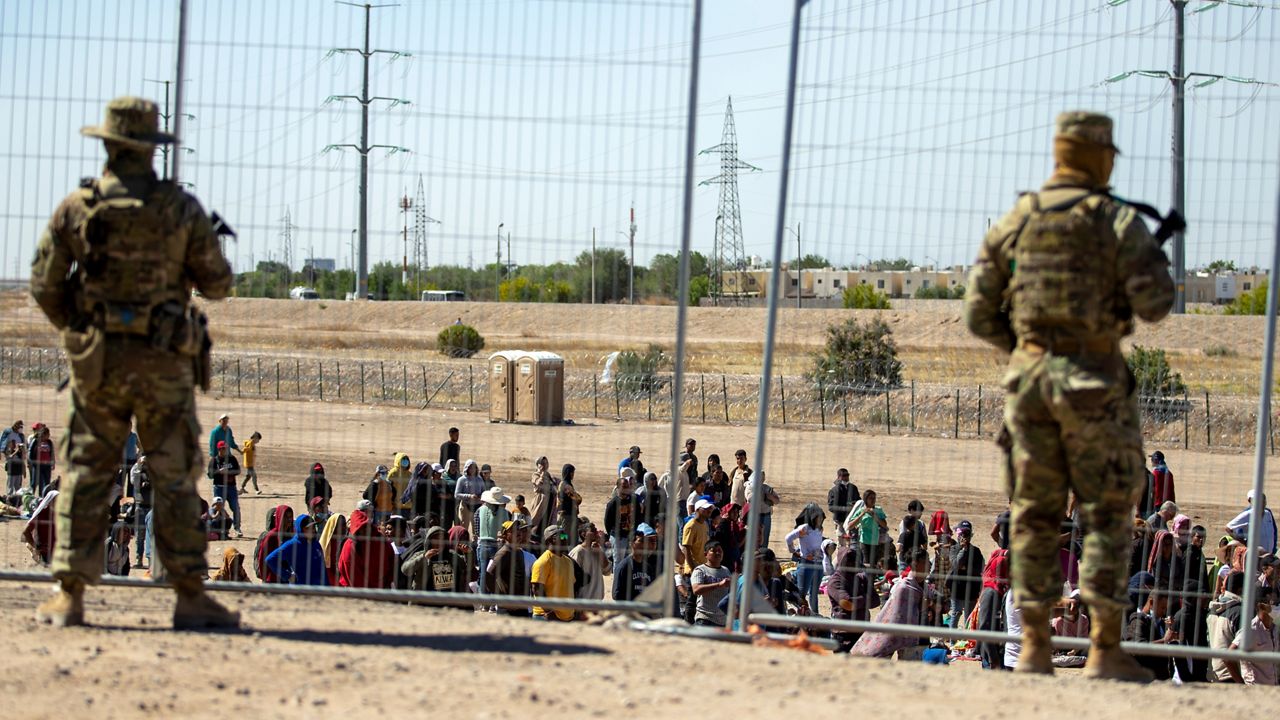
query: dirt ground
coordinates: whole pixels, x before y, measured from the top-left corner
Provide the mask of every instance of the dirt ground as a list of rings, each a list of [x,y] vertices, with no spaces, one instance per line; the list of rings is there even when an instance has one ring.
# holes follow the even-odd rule
[[[92,627],[55,630],[35,624],[29,611],[48,591],[47,587],[0,583],[6,627],[0,674],[20,683],[6,693],[12,706],[4,715],[16,718],[94,718],[175,717],[265,718],[397,716],[474,717],[628,718],[656,712],[711,717],[826,718],[873,717],[943,708],[972,720],[996,718],[1128,720],[1141,708],[1244,718],[1280,699],[1280,689],[1220,686],[1127,685],[1086,681],[1072,670],[1045,679],[981,671],[971,662],[944,667],[827,655],[654,635],[615,628],[539,623],[490,615],[353,600],[326,599],[303,603],[295,599],[220,593],[218,597],[245,614],[245,628],[230,633],[175,633],[167,628],[172,600],[165,590],[92,589],[86,611]]]

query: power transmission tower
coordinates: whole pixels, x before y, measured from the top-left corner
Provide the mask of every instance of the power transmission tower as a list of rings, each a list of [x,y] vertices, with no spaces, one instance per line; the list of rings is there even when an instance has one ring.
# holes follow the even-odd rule
[[[734,287],[735,293],[742,293],[741,273],[747,266],[742,231],[738,187],[738,172],[760,172],[760,168],[740,160],[731,96],[727,103],[721,143],[701,151],[699,155],[720,153],[720,174],[701,182],[700,186],[716,184],[720,186],[714,245],[709,265],[710,293],[713,303],[720,304],[723,297],[725,284],[724,277],[726,270],[734,272],[736,276]]]
[[[290,209],[286,206],[286,212],[282,220],[284,225],[280,235],[283,242],[283,260],[286,270],[286,285],[290,284],[292,269],[294,230],[296,226],[291,222],[291,216]]]
[[[1185,217],[1185,98],[1186,80],[1196,77],[1205,79],[1195,84],[1193,88],[1203,87],[1224,80],[1234,83],[1275,87],[1273,83],[1247,78],[1185,71],[1185,12],[1190,0],[1169,0],[1172,6],[1174,23],[1172,71],[1156,70],[1132,70],[1105,79],[1104,83],[1118,82],[1134,75],[1168,80],[1172,87],[1172,209]],[[1185,270],[1185,231],[1178,231],[1172,238],[1172,261],[1176,293],[1173,312],[1179,314],[1186,313]],[[1242,0],[1205,0],[1205,4],[1193,11],[1193,14],[1211,10],[1219,5],[1261,9],[1276,9],[1275,5]],[[1110,6],[1125,4],[1129,0],[1109,0]]]
[[[440,224],[440,221],[428,216],[426,210],[426,202],[423,179],[420,173],[418,180],[417,190],[413,200],[414,224],[414,265],[415,269],[414,298],[420,297],[422,280],[422,274],[428,266],[427,225],[432,224]]]
[[[396,51],[370,48],[371,10],[375,8],[396,7],[392,4],[373,5],[368,3],[360,4],[337,0],[341,4],[365,9],[364,44],[359,48],[337,48],[330,50],[326,57],[338,54],[354,53],[361,56],[363,65],[363,79],[361,95],[330,95],[325,102],[353,100],[361,104],[361,144],[332,144],[325,147],[324,152],[347,147],[356,150],[360,156],[359,217],[358,228],[359,245],[357,275],[357,299],[364,299],[368,294],[368,153],[375,148],[387,149],[389,153],[408,152],[407,148],[400,146],[369,144],[369,106],[373,101],[390,101],[390,107],[403,104],[411,104],[409,100],[369,95],[369,63],[372,56],[381,53],[391,55],[393,60],[409,54]]]

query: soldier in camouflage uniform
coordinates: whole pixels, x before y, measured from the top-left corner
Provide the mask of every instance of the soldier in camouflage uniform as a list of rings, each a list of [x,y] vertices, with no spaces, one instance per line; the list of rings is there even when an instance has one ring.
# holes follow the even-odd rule
[[[155,556],[153,574],[161,564],[178,595],[173,624],[178,628],[237,626],[240,618],[205,595],[206,543],[196,491],[200,433],[194,410],[194,385],[206,383],[207,349],[203,315],[190,305],[193,288],[212,301],[226,297],[232,280],[210,219],[198,202],[172,182],[158,180],[152,165],[155,146],[175,139],[158,131],[156,104],[138,98],[119,98],[108,103],[103,125],[83,128],[82,134],[103,139],[108,157],[102,177],[87,179],[59,205],[39,240],[31,277],[31,294],[60,334],[71,366],[71,409],[60,449],[68,468],[57,509],[57,543],[52,565],[61,590],[36,610],[39,620],[61,626],[83,624],[83,589],[102,575],[109,493],[122,447],[135,419],[141,444],[146,447],[153,488]]]
[[[1012,575],[1015,603],[1023,614],[1023,647],[1017,670],[1051,674],[1050,608],[1063,594],[1057,542],[1070,491],[1075,495],[1085,533],[1081,594],[1092,610],[1091,648],[1086,673],[1092,677],[1148,682],[1152,676],[1119,648],[1126,606],[1127,563],[1135,503],[1145,472],[1134,381],[1119,350],[1120,339],[1133,332],[1134,316],[1153,323],[1170,312],[1174,291],[1165,255],[1132,208],[1109,195],[1107,186],[1117,151],[1112,142],[1112,121],[1104,115],[1071,111],[1058,117],[1054,143],[1055,171],[1040,192],[1021,195],[1012,211],[989,230],[969,277],[965,299],[965,320],[972,333],[1011,355],[1004,383],[1007,395],[1004,417],[1011,444],[1005,443],[1012,484]]]

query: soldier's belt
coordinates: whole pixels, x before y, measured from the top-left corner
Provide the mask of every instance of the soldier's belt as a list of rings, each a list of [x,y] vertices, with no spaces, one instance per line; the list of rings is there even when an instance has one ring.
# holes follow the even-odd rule
[[[1118,343],[1110,338],[1096,338],[1084,340],[1070,337],[1048,338],[1020,339],[1018,345],[1020,349],[1033,354],[1050,354],[1064,356],[1087,354],[1108,354],[1118,351]]]

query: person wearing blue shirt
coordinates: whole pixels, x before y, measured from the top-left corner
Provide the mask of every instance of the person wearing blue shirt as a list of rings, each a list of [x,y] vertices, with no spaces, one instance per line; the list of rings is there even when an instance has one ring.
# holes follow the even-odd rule
[[[264,563],[283,583],[299,585],[324,586],[328,585],[328,574],[324,560],[324,553],[316,535],[315,524],[311,517],[304,514],[296,517],[294,535],[265,557]]]

